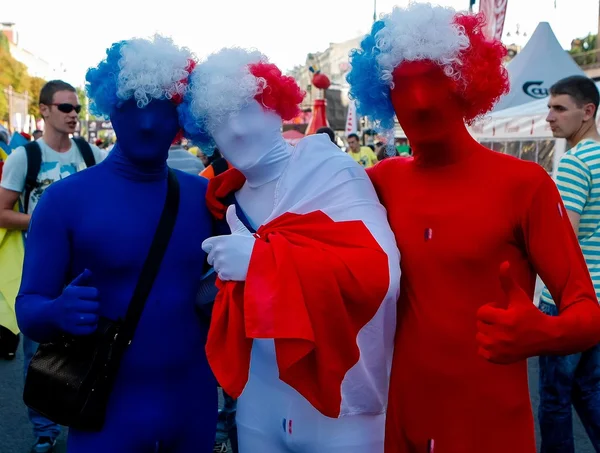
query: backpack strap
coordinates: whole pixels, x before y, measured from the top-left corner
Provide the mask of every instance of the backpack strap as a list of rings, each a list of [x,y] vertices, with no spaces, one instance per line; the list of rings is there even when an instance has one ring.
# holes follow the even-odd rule
[[[73,139],[79,150],[85,162],[87,168],[94,166],[96,163],[94,154],[90,145],[86,140],[80,137],[74,137]]]
[[[41,169],[42,157],[41,148],[37,142],[33,141],[26,144],[24,147],[27,159],[27,169],[25,181],[24,200],[24,213],[28,214],[28,210],[31,193],[38,185],[38,175]]]

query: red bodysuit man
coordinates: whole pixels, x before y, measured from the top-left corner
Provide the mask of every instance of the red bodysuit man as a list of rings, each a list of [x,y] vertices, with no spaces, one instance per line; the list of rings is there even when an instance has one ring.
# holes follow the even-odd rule
[[[361,110],[386,128],[392,128],[394,113],[411,143],[414,158],[389,158],[369,170],[370,177],[386,210],[402,256],[401,292],[386,428],[386,453],[535,453],[534,429],[528,389],[526,358],[542,354],[564,354],[587,349],[600,341],[600,311],[588,271],[555,184],[541,166],[485,149],[472,138],[464,124],[489,111],[499,96],[508,90],[507,75],[501,64],[505,51],[500,43],[487,41],[481,33],[482,17],[457,14],[451,9],[415,4],[406,9],[397,9],[373,25],[373,31],[351,55],[350,89]],[[561,309],[556,319],[541,314],[532,303],[536,274],[540,274]]]

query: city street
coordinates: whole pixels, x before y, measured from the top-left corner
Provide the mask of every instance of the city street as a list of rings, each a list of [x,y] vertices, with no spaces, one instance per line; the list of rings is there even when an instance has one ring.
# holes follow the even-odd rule
[[[20,353],[17,359],[11,362],[0,360],[0,453],[28,453],[33,441],[31,430],[21,398],[22,392],[22,354]],[[590,444],[584,431],[575,415],[575,423],[576,449],[577,453],[594,453],[594,450]],[[538,392],[537,381],[538,376],[537,367],[537,360],[530,360],[529,367],[529,378],[534,412],[537,411]],[[59,441],[54,453],[66,453],[64,434]]]

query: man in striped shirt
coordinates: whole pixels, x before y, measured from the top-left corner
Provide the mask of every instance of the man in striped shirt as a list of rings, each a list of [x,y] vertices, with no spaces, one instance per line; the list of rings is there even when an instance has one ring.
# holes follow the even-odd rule
[[[600,137],[595,122],[600,96],[595,84],[591,79],[583,76],[572,76],[559,81],[550,89],[549,112],[547,120],[555,137],[567,139],[568,150],[562,158],[557,169],[557,184],[571,223],[580,243],[597,295],[600,295]],[[558,452],[570,453],[575,451],[572,428],[572,414],[571,403],[575,407],[596,451],[600,453],[600,345],[582,353],[566,356],[543,356],[539,357],[540,379],[540,395],[539,420],[542,439],[541,453]],[[544,287],[540,301],[540,310],[551,316],[558,316],[558,311],[547,288]]]

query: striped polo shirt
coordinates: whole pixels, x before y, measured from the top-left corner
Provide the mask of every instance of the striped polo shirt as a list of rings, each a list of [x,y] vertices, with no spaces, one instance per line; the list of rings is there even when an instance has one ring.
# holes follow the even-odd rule
[[[571,149],[561,158],[557,171],[557,185],[565,206],[569,210],[580,214],[580,221],[578,237],[595,289],[597,297],[600,297],[600,143],[589,139],[584,139]],[[554,304],[548,289],[544,286],[541,297],[543,301]]]

